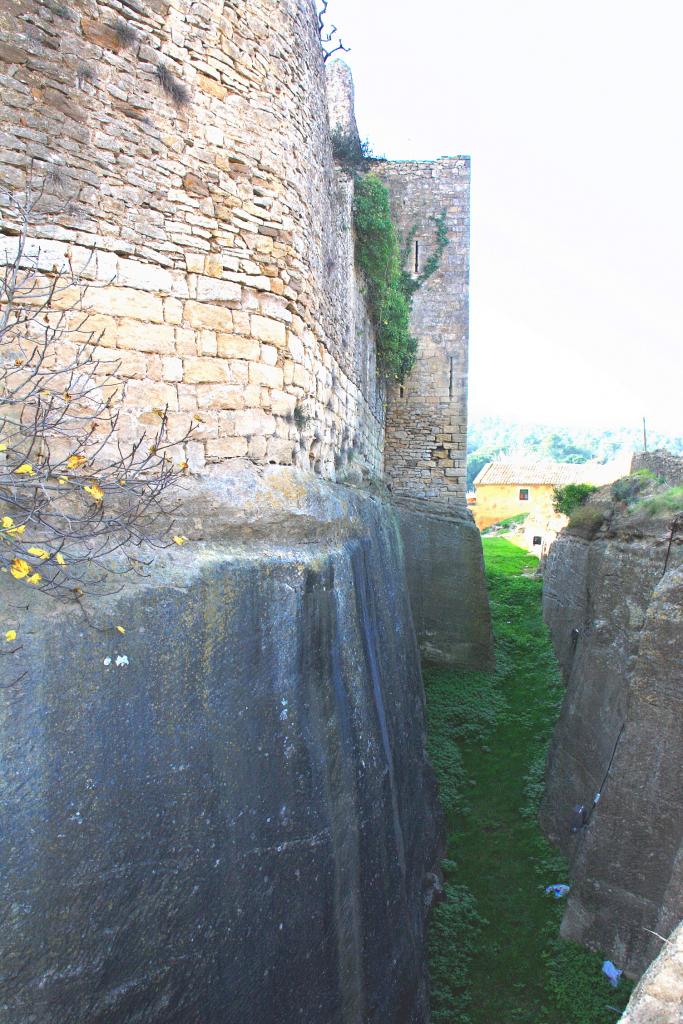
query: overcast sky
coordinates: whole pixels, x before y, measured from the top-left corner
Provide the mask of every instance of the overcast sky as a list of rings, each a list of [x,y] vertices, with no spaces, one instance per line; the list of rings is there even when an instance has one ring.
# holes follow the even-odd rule
[[[683,3],[677,0],[435,0],[330,0],[329,17],[353,51],[344,56],[354,72],[358,126],[378,154],[394,159],[469,154],[472,159],[472,228],[470,374],[470,413],[593,425],[637,424],[643,414],[654,429],[683,433],[683,127]]]

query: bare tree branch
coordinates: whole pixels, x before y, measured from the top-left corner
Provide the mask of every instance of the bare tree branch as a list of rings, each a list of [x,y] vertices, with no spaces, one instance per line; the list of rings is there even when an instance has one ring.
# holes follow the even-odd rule
[[[40,245],[31,239],[30,228],[38,217],[43,190],[30,176],[23,193],[0,192],[0,569],[22,583],[36,586],[45,592],[78,600],[87,593],[111,592],[122,572],[144,575],[152,560],[143,550],[168,545],[172,510],[166,494],[187,464],[174,465],[168,449],[185,444],[194,427],[171,443],[168,434],[168,408],[152,410],[159,422],[152,434],[143,433],[125,448],[118,439],[119,362],[99,357],[101,337],[88,330],[88,316],[83,305],[87,264],[77,272],[69,256],[62,265],[46,269]]]
[[[334,41],[334,37],[338,32],[336,25],[326,26],[325,21],[329,0],[321,0],[321,4],[318,14],[318,30],[323,50],[324,59],[325,63],[337,51],[350,52],[350,48],[344,46],[341,37],[334,47],[330,49],[326,44],[330,44]]]

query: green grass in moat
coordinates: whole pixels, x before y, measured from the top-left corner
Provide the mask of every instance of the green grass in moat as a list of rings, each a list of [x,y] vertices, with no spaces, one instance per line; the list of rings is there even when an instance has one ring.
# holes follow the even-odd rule
[[[566,881],[567,863],[545,839],[537,824],[546,749],[563,694],[559,673],[541,613],[541,581],[533,576],[538,560],[503,539],[483,539],[498,664],[494,672],[457,672],[433,667],[425,669],[429,753],[437,775],[448,827],[448,849],[444,869],[448,899],[435,908],[430,921],[429,944],[433,1024],[615,1024],[632,988],[625,980],[615,991],[601,973],[602,957],[559,939],[558,931],[564,903],[544,894],[545,885]]]

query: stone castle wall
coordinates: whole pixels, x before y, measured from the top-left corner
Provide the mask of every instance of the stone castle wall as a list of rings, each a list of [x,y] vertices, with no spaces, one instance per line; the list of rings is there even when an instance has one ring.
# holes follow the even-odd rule
[[[653,451],[634,453],[630,471],[634,472],[641,469],[646,469],[658,476],[662,477],[670,486],[683,486],[683,458],[675,455],[664,449],[658,449]]]
[[[93,284],[83,299],[105,358],[117,359],[123,391],[119,435],[125,443],[155,422],[154,407],[168,407],[171,437],[181,438],[197,416],[185,453],[193,471],[236,457],[304,467],[334,478],[351,460],[377,475],[381,472],[384,408],[376,377],[372,334],[353,268],[350,179],[331,163],[322,57],[313,0],[216,0],[190,5],[181,0],[120,3],[116,0],[79,0],[67,6],[18,0],[0,10],[0,105],[3,130],[0,140],[0,185],[21,191],[31,164],[35,178],[49,181],[34,233],[44,271],[63,264],[67,248]],[[179,106],[161,85],[160,64],[179,86]],[[0,252],[12,250],[12,235],[0,236]]]
[[[460,510],[465,505],[468,347],[469,213],[470,164],[467,157],[453,157],[430,162],[382,162],[375,169],[389,189],[393,216],[403,240],[411,239],[406,269],[417,277],[436,246],[436,226],[433,219],[445,211],[449,242],[436,271],[414,294],[411,327],[419,343],[416,364],[403,385],[394,384],[389,388],[385,450],[385,474],[394,496],[402,502],[426,501],[431,509],[449,512]]]

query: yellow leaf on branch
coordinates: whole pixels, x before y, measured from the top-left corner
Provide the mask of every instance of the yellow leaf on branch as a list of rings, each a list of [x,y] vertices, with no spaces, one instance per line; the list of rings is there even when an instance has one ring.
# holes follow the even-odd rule
[[[16,630],[12,629],[8,629],[5,634],[5,642],[11,642],[15,640],[17,635]]]
[[[74,454],[69,457],[66,464],[68,469],[73,469],[81,467],[87,460],[85,456],[78,454]]]
[[[0,443],[0,452],[6,451],[8,447],[8,444],[6,443]]]
[[[126,631],[124,627],[120,625],[116,625],[116,630],[123,635]]]
[[[27,582],[30,584],[38,584],[42,577],[40,573],[35,572],[30,576],[28,577]]]
[[[93,485],[88,486],[84,486],[84,491],[92,496],[97,503],[103,502],[104,496],[104,492],[100,486],[96,483],[91,484]]]
[[[35,472],[31,464],[27,463],[23,463],[22,465],[17,468],[14,472],[18,475],[25,475],[34,476]]]
[[[10,565],[10,573],[17,579],[22,579],[30,574],[31,568],[29,563],[23,559],[19,558],[15,558]]]
[[[27,548],[28,553],[34,556],[45,560],[50,558],[50,552],[42,548],[35,546]]]
[[[61,553],[57,553],[55,556],[55,560],[59,566],[66,566],[66,561]]]
[[[181,546],[187,542],[188,538],[184,536],[180,535],[175,535],[173,538],[173,542],[178,545]]]
[[[26,526],[23,524],[19,526],[15,526],[12,517],[8,516],[3,516],[1,521],[3,530],[10,535],[15,536],[19,535],[20,536],[24,533]]]

